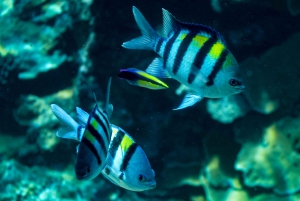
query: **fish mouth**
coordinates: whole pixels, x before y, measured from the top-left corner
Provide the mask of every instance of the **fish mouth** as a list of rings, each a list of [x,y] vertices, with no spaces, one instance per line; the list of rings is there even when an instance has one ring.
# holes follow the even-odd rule
[[[79,180],[84,180],[87,176],[77,176],[75,177]]]
[[[245,88],[245,86],[243,85],[241,86],[236,87],[237,94],[238,93],[243,92]]]
[[[76,178],[79,180],[88,180],[90,178],[90,174],[85,174],[87,175],[76,175]]]
[[[150,189],[154,189],[156,186],[156,182],[153,182],[149,185]]]

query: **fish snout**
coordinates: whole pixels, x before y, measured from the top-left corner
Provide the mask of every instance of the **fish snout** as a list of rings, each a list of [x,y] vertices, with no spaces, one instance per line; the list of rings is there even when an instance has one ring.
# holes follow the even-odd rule
[[[149,185],[150,189],[154,189],[156,186],[156,182],[155,181],[153,182]]]
[[[245,88],[245,87],[246,86],[242,85],[237,87],[236,88],[237,93],[243,92]]]

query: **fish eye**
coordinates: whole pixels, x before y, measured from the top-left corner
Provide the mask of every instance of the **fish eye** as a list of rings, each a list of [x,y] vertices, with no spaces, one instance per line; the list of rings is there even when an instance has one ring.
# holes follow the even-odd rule
[[[145,182],[146,179],[144,175],[140,174],[138,177],[138,180],[141,182]]]
[[[229,82],[230,85],[232,86],[236,86],[240,85],[240,82],[238,80],[234,79],[230,79]]]

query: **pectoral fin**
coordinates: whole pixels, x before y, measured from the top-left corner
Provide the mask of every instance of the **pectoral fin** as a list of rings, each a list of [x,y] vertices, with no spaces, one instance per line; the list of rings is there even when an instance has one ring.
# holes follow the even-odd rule
[[[177,110],[185,108],[193,105],[198,102],[202,100],[203,97],[201,96],[196,95],[192,94],[186,94],[181,104],[178,108],[172,110]]]
[[[163,59],[161,58],[155,58],[152,62],[148,67],[146,70],[147,73],[158,78],[171,78],[171,77],[165,69],[163,63]]]

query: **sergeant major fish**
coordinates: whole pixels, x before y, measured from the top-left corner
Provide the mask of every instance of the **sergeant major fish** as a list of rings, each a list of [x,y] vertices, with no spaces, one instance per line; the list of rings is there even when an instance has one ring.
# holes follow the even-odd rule
[[[84,161],[86,165],[75,166],[76,177],[78,172],[85,172],[85,177],[79,178],[80,179],[92,179],[98,175],[101,171],[104,176],[113,183],[128,190],[137,191],[142,191],[151,189],[156,186],[155,177],[155,172],[151,168],[150,164],[146,155],[140,146],[134,141],[130,135],[120,128],[114,125],[110,124],[112,129],[111,138],[105,160],[101,159],[102,163],[101,168],[98,164],[96,155],[101,155],[105,150],[99,148],[96,148],[97,153],[87,150],[80,155],[79,154],[81,145],[86,137],[85,132],[88,128],[88,124],[93,124],[91,119],[94,114],[95,109],[90,115],[80,108],[76,107],[77,116],[79,124],[61,108],[53,103],[51,107],[54,114],[59,120],[63,127],[57,132],[57,136],[61,138],[73,139],[79,141],[80,143],[77,149],[77,157],[76,161]],[[112,111],[112,105],[110,105],[105,108],[109,108],[110,116]],[[98,132],[103,130],[98,126],[96,126]],[[88,141],[93,139],[87,138]],[[106,103],[110,103],[108,99]],[[109,92],[109,86],[107,91]]]
[[[105,165],[109,145],[111,138],[112,131],[109,119],[113,111],[113,106],[109,102],[109,97],[111,81],[110,77],[108,84],[107,89],[105,110],[101,111],[101,110],[97,104],[96,105],[86,121],[84,127],[78,123],[71,117],[62,109],[58,106],[54,104],[50,105],[54,114],[59,120],[63,127],[57,131],[56,135],[61,138],[73,139],[80,141],[80,143],[77,148],[77,155],[75,167],[75,171],[77,179],[82,180],[87,180],[95,178],[101,172]]]
[[[183,101],[177,109],[181,109],[193,105],[204,97],[213,98],[219,98],[243,92],[244,86],[240,73],[239,65],[231,52],[227,48],[226,44],[222,36],[215,30],[205,25],[181,22],[166,10],[162,8],[163,16],[164,37],[159,36],[150,25],[139,10],[133,6],[133,13],[137,24],[141,31],[142,36],[131,40],[122,44],[123,48],[133,49],[154,50],[160,57],[154,59],[148,67],[146,71],[156,77],[161,78],[173,78],[186,86],[193,91],[185,96]]]
[[[112,135],[108,153],[105,166],[102,173],[106,178],[116,185],[132,191],[142,191],[152,189],[156,187],[155,174],[154,170],[152,169],[148,159],[142,148],[139,146],[129,134],[119,127],[111,124],[112,130]],[[83,126],[85,121],[86,123],[89,115],[84,111],[77,107],[77,116]]]
[[[126,69],[120,69],[120,72],[118,76],[121,79],[125,79],[128,83],[142,87],[155,90],[168,88],[168,85],[163,82],[157,78],[141,70],[140,70],[133,68],[130,68]]]

